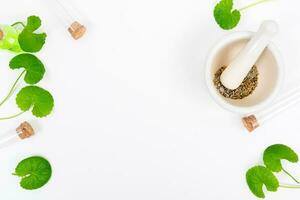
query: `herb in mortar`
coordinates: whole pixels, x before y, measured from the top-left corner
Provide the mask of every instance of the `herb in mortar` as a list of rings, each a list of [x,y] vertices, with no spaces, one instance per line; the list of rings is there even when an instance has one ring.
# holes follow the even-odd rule
[[[40,188],[46,184],[49,180],[51,178],[52,172],[51,166],[50,164],[45,158],[37,156],[33,156],[25,159],[20,162],[17,166],[14,173],[12,174],[21,177],[20,186],[25,189],[30,190],[32,190]]]
[[[221,82],[220,78],[222,73],[226,68],[227,67],[223,66],[215,73],[215,76],[213,81],[216,88],[220,94],[226,98],[235,99],[242,99],[248,96],[253,93],[253,92],[256,88],[258,84],[258,76],[259,74],[256,66],[253,66],[250,71],[244,79],[241,85],[236,89],[232,90],[225,87]]]
[[[222,0],[215,6],[214,11],[214,17],[217,23],[222,29],[227,30],[235,28],[238,24],[240,20],[241,16],[241,11],[243,11],[251,7],[255,6],[259,4],[271,0],[258,0],[251,4],[239,9],[234,9],[233,6],[233,0]]]
[[[260,165],[259,166],[255,166],[249,169],[246,174],[246,181],[251,191],[256,197],[261,198],[265,198],[265,194],[263,190],[264,185],[268,191],[272,192],[276,192],[280,188],[289,188],[300,189],[300,185],[290,185],[280,184],[277,178],[273,172],[278,172],[283,171],[287,175],[293,179],[297,183],[299,183],[296,178],[295,178],[282,167],[281,159],[283,159],[294,163],[298,162],[298,155],[289,147],[285,145],[281,144],[274,144],[276,145],[269,146],[264,152],[263,156],[264,166]]]

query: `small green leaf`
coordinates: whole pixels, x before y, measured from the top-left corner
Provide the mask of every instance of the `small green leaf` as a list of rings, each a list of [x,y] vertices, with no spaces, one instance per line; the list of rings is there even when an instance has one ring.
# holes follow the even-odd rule
[[[25,53],[24,54],[20,54],[16,56],[10,61],[9,65],[11,69],[16,69],[23,68],[27,71],[26,72],[24,79],[26,83],[31,84],[35,84],[39,82],[43,77],[45,72],[45,69],[43,63],[35,56],[31,54]]]
[[[50,114],[54,106],[54,100],[51,94],[46,90],[42,88],[35,86],[27,86],[23,88],[22,88],[16,97],[16,103],[21,110],[24,111],[28,111],[32,106],[32,114],[37,117],[44,117]]]
[[[44,44],[47,36],[45,33],[34,33],[41,25],[41,21],[39,17],[35,16],[31,16],[27,18],[27,23],[25,27],[21,33],[20,34],[18,39],[21,49],[26,52],[36,52],[40,51]]]
[[[279,172],[283,169],[282,167],[281,160],[284,159],[294,163],[298,162],[298,155],[289,147],[285,145],[280,144],[276,144],[267,148],[264,152],[263,158],[265,166],[269,169],[274,172]]]
[[[265,195],[263,191],[263,185],[265,185],[267,190],[272,192],[276,192],[279,186],[279,183],[277,179],[272,172],[272,171],[263,166],[255,166],[248,170],[246,174],[246,180],[249,187],[249,188],[254,195],[260,198],[265,198]]]
[[[49,162],[44,158],[38,156],[34,156],[25,159],[20,162],[16,167],[14,175],[18,176],[22,178],[20,183],[21,187],[28,190],[32,190],[37,189],[45,185],[49,180],[51,176],[52,172],[51,166]]]
[[[217,23],[221,28],[227,30],[232,29],[237,26],[238,22],[239,23],[241,15],[239,10],[234,9],[233,11],[233,0],[222,0],[215,6],[214,11],[214,16]]]

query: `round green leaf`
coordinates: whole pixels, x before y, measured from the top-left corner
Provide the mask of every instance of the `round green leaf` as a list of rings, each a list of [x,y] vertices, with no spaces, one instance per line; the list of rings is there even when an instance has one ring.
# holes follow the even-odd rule
[[[45,33],[34,33],[41,25],[41,21],[39,17],[35,16],[31,16],[27,18],[27,23],[25,27],[21,33],[20,34],[18,38],[19,43],[22,50],[26,52],[36,52],[40,51],[44,44],[47,36]]]
[[[39,82],[43,77],[45,73],[45,69],[43,63],[35,56],[31,54],[25,53],[24,54],[20,54],[16,56],[10,61],[9,65],[11,69],[16,69],[23,68],[27,71],[26,72],[24,79],[26,83],[31,84],[35,84]]]
[[[276,192],[279,186],[279,183],[277,179],[272,172],[272,171],[263,166],[255,166],[248,170],[246,174],[246,180],[249,188],[253,194],[257,197],[261,198],[265,198],[265,195],[263,191],[263,185],[265,185],[267,190],[272,192]]]
[[[215,6],[214,11],[214,17],[218,25],[223,29],[228,30],[233,28],[236,27],[240,20],[241,15],[239,11],[235,9],[234,11],[233,8],[233,0],[222,0]]]
[[[264,151],[263,158],[265,166],[269,169],[274,172],[280,172],[282,169],[281,159],[287,160],[290,162],[294,163],[298,162],[298,155],[289,147],[285,145],[281,144],[276,144],[269,147]]]
[[[45,158],[37,156],[33,156],[25,159],[20,162],[16,167],[14,175],[18,176],[22,178],[20,183],[21,187],[28,190],[32,190],[37,189],[45,185],[49,180],[51,176],[52,172],[51,166],[50,164]]]
[[[19,108],[23,111],[28,111],[32,106],[32,114],[37,117],[44,117],[50,114],[54,106],[54,100],[51,94],[46,90],[42,88],[35,86],[27,86],[23,88],[22,88],[19,93],[18,93],[16,98],[16,102]]]

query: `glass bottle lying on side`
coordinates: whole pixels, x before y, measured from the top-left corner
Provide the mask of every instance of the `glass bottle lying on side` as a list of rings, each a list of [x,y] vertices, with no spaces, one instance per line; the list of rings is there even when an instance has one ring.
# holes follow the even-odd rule
[[[0,148],[3,148],[16,143],[25,139],[27,139],[31,137],[36,133],[31,125],[31,124],[25,121],[26,122],[21,123],[14,131],[9,131],[6,133],[0,135]]]
[[[292,107],[296,104],[300,102],[300,87],[298,87],[293,90],[289,92],[282,98],[279,101],[268,108],[257,113],[242,118],[242,122],[249,132],[253,131],[260,126],[274,117],[278,115],[282,112]]]

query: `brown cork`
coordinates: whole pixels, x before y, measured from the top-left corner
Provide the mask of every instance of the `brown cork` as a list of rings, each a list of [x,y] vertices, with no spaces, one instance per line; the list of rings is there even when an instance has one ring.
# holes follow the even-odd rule
[[[4,36],[4,32],[0,29],[0,40],[2,40]]]
[[[31,125],[27,122],[24,122],[20,124],[20,125],[16,130],[18,134],[21,139],[25,139],[31,137],[33,134],[34,136],[34,130]]]
[[[259,124],[256,117],[253,115],[252,115],[242,118],[242,121],[244,125],[250,133],[251,132],[255,130],[255,129],[259,127]]]
[[[73,38],[76,40],[80,39],[85,33],[86,31],[86,27],[79,23],[79,22],[76,21],[72,23],[68,29],[68,30]]]

